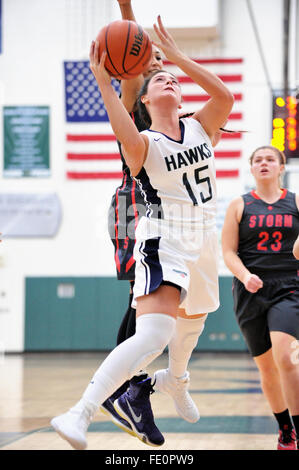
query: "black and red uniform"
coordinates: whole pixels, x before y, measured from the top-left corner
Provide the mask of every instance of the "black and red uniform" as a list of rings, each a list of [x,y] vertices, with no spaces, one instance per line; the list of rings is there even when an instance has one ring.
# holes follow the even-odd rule
[[[139,218],[145,214],[145,203],[138,186],[131,176],[130,171],[121,152],[120,144],[118,142],[122,165],[123,177],[121,185],[117,189],[113,196],[109,210],[108,221],[109,234],[114,246],[116,271],[118,280],[127,280],[131,281],[135,279],[135,261],[133,257],[133,251],[135,243],[135,232]],[[130,114],[139,132],[148,128],[139,117],[138,111]]]
[[[299,232],[299,212],[296,203],[296,194],[284,189],[279,200],[273,204],[269,204],[264,201],[253,191],[243,195],[244,207],[242,218],[239,225],[239,238],[238,255],[244,264],[250,272],[259,276],[263,282],[263,287],[253,294],[247,291],[244,285],[237,278],[233,278],[233,286],[234,308],[239,325],[252,355],[256,357],[271,348],[271,343],[269,331],[280,331],[290,334],[299,340],[299,262],[293,255],[293,246]]]

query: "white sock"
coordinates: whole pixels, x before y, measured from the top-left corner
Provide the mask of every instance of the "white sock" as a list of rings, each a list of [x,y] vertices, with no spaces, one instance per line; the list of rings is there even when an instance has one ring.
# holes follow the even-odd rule
[[[170,374],[176,377],[182,377],[185,375],[193,349],[196,347],[198,340],[204,329],[204,325],[207,315],[196,319],[187,319],[179,317],[177,318],[175,331],[168,346],[169,352],[169,370]]]
[[[117,389],[126,381],[133,377],[136,373],[149,364],[162,353],[172,337],[176,324],[176,320],[172,317],[165,314],[154,313],[138,316],[136,322],[136,334],[120,344],[108,355],[94,375],[90,383],[87,387],[83,395],[83,400],[99,406]]]

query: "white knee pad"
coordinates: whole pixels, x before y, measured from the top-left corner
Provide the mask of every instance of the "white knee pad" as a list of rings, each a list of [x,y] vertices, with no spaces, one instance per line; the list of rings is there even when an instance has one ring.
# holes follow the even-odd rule
[[[193,350],[197,344],[199,336],[201,335],[204,329],[204,326],[207,315],[196,319],[187,319],[180,317],[177,318],[175,332],[171,341],[171,343],[174,343],[180,350],[181,348],[185,351]]]
[[[187,319],[179,317],[177,318],[175,332],[169,344],[169,368],[172,375],[179,377],[183,375],[186,370],[191,355],[193,350],[196,346],[199,338],[203,331],[205,322],[207,315],[196,319]]]
[[[139,370],[144,368],[149,364],[157,357],[161,354],[171,339],[175,330],[176,320],[172,317],[168,315],[154,313],[156,314],[145,314],[137,317],[136,324],[136,352],[139,352],[138,357],[136,354],[136,360],[132,362],[132,364],[129,370],[129,375],[132,376],[136,374]]]

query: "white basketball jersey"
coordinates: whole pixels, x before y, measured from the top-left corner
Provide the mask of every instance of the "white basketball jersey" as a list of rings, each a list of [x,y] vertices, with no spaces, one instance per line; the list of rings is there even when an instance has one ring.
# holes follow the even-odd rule
[[[159,132],[148,130],[141,132],[149,137],[149,147],[145,162],[140,172],[135,178],[142,192],[147,208],[146,217],[155,218],[186,223],[201,223],[205,224],[215,223],[216,209],[216,176],[213,147],[207,134],[199,122],[192,118],[180,118],[181,140],[177,141]]]

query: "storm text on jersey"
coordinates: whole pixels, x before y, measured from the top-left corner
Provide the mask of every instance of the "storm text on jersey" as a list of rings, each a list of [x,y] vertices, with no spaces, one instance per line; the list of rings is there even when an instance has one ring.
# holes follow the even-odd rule
[[[263,214],[260,214],[256,215],[251,215],[249,219],[249,223],[248,224],[249,228],[262,227],[292,227],[293,225],[293,216],[290,214],[269,214],[267,215]]]

